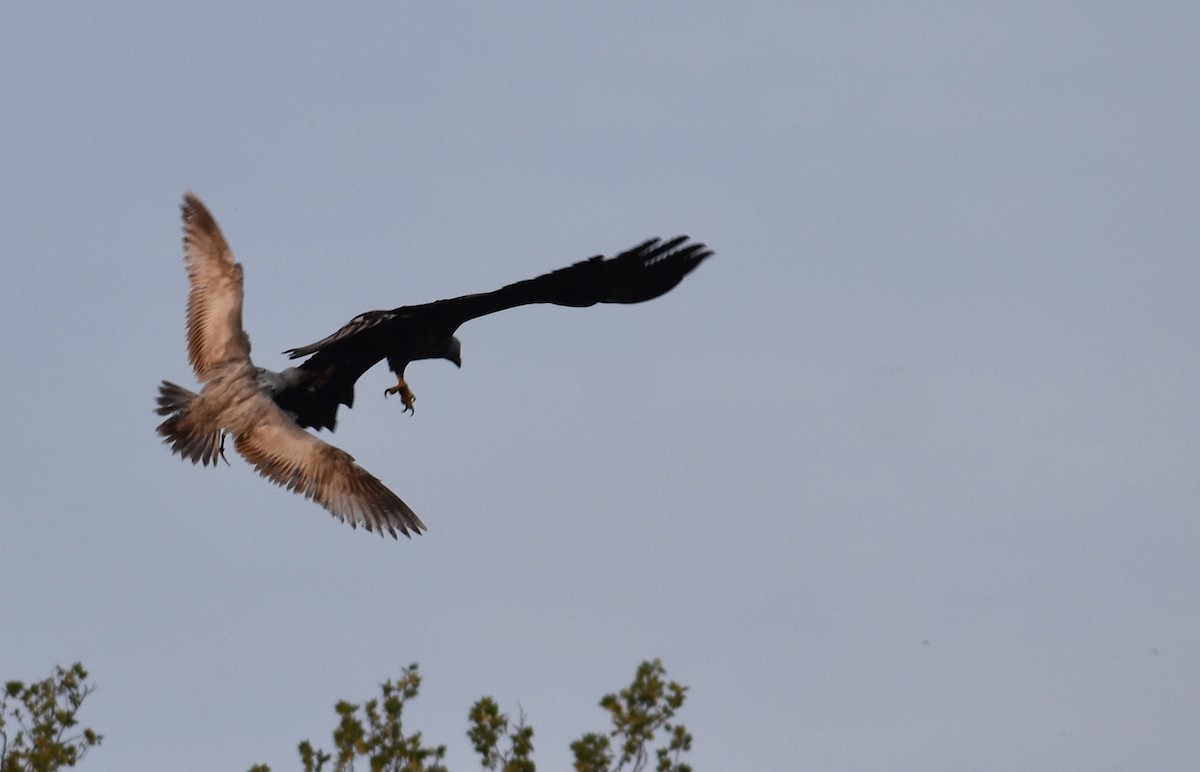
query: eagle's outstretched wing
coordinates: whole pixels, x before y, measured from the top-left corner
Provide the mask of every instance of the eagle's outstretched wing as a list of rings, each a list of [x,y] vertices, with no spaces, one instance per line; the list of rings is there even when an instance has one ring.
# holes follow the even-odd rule
[[[539,303],[581,307],[602,303],[636,303],[656,298],[674,287],[712,253],[703,243],[688,243],[688,236],[679,236],[664,242],[653,238],[608,260],[600,255],[535,278],[511,284],[494,291],[387,310],[371,311],[357,316],[333,334],[318,342],[286,351],[291,358],[310,357],[298,367],[310,375],[304,386],[278,395],[275,400],[303,426],[334,429],[338,405],[353,406],[355,382],[369,369],[384,358],[398,377],[398,384],[387,393],[400,392],[406,408],[411,410],[413,396],[404,379],[404,369],[410,361],[443,357],[461,365],[454,332],[466,321],[517,306]]]
[[[185,234],[185,263],[191,288],[187,308],[187,335],[189,360],[200,382],[208,381],[221,363],[249,358],[250,342],[242,327],[243,273],[241,265],[236,262],[215,220],[198,198],[188,192],[182,206]]]
[[[632,304],[659,297],[674,287],[712,253],[704,243],[686,243],[689,236],[681,235],[667,241],[651,239],[612,258],[597,256],[531,279],[514,283],[491,292],[479,293],[417,305],[360,314],[334,333],[317,342],[285,351],[292,359],[327,351],[336,358],[346,357],[358,370],[355,379],[386,356],[392,335],[379,328],[400,322],[407,330],[430,326],[450,335],[466,321],[518,306],[537,303],[581,307],[602,303]]]

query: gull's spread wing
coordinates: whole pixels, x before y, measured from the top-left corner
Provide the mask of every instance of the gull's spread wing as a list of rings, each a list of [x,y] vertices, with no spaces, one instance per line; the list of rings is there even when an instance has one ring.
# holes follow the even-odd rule
[[[357,464],[349,454],[303,430],[266,395],[255,397],[260,401],[261,415],[252,427],[236,438],[235,448],[263,476],[320,504],[340,520],[353,526],[364,525],[368,530],[396,534],[396,530],[409,536],[409,528],[418,533],[426,527],[411,509],[379,480]]]
[[[249,359],[250,342],[242,326],[243,274],[241,265],[236,262],[215,220],[200,200],[189,192],[182,207],[185,235],[185,262],[191,288],[188,300],[187,317],[188,356],[199,381],[203,382],[211,378],[217,366],[226,361]]]

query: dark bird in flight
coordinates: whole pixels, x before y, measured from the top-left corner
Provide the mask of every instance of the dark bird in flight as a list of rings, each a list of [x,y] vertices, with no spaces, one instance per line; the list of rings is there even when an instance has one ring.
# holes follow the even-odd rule
[[[276,372],[252,365],[249,340],[242,327],[243,275],[212,216],[190,192],[184,199],[185,260],[190,283],[187,330],[189,359],[203,388],[199,395],[165,380],[160,387],[157,413],[168,417],[157,429],[174,452],[195,463],[214,466],[223,453],[225,433],[233,436],[235,448],[261,475],[322,505],[340,520],[389,534],[421,532],[425,526],[410,508],[345,452],[304,431],[305,427],[334,430],[338,405],[353,406],[355,382],[376,363],[386,359],[398,382],[384,394],[399,394],[406,411],[413,412],[414,395],[403,377],[408,363],[423,359],[446,359],[461,367],[461,345],[454,333],[466,321],[509,308],[540,302],[581,308],[599,303],[638,303],[667,293],[712,252],[682,235],[665,242],[654,238],[612,258],[597,256],[556,271],[495,290],[425,304],[363,313],[323,340],[285,352],[293,359],[308,357],[301,365]]]
[[[275,396],[276,402],[294,415],[301,426],[334,430],[338,405],[353,406],[355,382],[380,360],[386,360],[398,382],[383,393],[399,395],[407,412],[414,412],[414,396],[404,377],[407,364],[421,359],[446,359],[461,367],[461,344],[454,332],[467,321],[510,308],[539,303],[583,308],[599,303],[631,304],[653,299],[670,290],[712,253],[703,243],[688,243],[688,236],[678,236],[665,242],[653,238],[612,258],[597,256],[555,271],[492,291],[388,310],[370,311],[356,316],[336,332],[318,342],[285,351],[292,359],[310,357],[297,368],[307,375]]]

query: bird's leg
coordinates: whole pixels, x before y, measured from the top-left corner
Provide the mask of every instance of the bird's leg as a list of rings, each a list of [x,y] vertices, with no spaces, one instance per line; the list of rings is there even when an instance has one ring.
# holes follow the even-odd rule
[[[407,384],[402,376],[398,377],[396,386],[385,389],[384,394],[386,397],[392,394],[399,394],[404,405],[404,411],[415,414],[414,404],[415,400],[415,396]]]
[[[219,452],[220,458],[225,462],[227,466],[230,466],[229,462],[225,455],[224,451],[226,434],[222,431],[220,435],[220,439]]]

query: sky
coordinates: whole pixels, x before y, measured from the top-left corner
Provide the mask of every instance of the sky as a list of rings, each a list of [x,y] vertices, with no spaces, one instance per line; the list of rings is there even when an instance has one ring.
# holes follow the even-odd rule
[[[1200,302],[1200,7],[1194,3],[542,2],[392,2],[0,3],[0,324],[3,535],[0,539],[0,678],[31,680],[81,660],[97,686],[80,717],[106,737],[79,767],[90,771],[297,769],[300,739],[328,747],[336,700],[362,701],[414,661],[426,679],[406,718],[460,770],[477,767],[465,735],[469,705],[485,694],[535,727],[535,757],[544,769],[570,768],[569,742],[607,725],[599,698],[628,684],[639,662],[656,657],[690,692],[679,717],[693,734],[696,770],[1193,770],[1200,753]],[[245,320],[258,365],[280,369],[283,350],[320,339],[360,312],[488,290],[652,237],[688,233],[717,253],[668,295],[640,306],[516,309],[463,326],[463,369],[435,361],[409,367],[415,416],[381,394],[393,382],[383,365],[366,373],[332,440],[397,492],[429,526],[417,539],[380,539],[261,479],[237,456],[216,470],[191,467],[159,444],[152,401],[161,378],[188,384],[179,202],[190,189],[209,205],[245,271]]]

